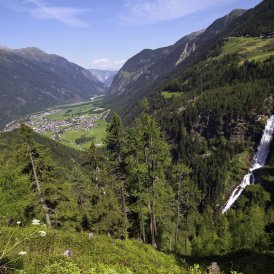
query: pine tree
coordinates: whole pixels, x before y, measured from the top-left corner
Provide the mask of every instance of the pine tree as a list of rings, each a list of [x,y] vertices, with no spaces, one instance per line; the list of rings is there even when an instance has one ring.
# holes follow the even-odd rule
[[[120,185],[120,196],[121,208],[123,215],[123,223],[122,225],[124,232],[122,237],[127,238],[127,230],[129,225],[128,221],[127,212],[128,211],[126,203],[126,199],[127,193],[126,195],[125,178],[125,174],[124,165],[125,167],[124,158],[125,141],[126,133],[124,127],[122,123],[121,119],[117,113],[114,113],[111,123],[107,126],[107,135],[105,141],[108,150],[110,155],[111,160],[114,162],[114,168],[113,172],[116,174],[116,178]]]
[[[153,118],[149,115],[143,112],[140,117],[136,121],[136,131],[141,134],[142,151],[142,155],[144,163],[144,171],[146,174],[146,183],[148,199],[148,206],[150,225],[150,234],[151,242],[152,246],[157,247],[156,239],[157,235],[157,217],[160,217],[161,213],[161,208],[163,204],[162,197],[161,193],[164,193],[168,186],[165,179],[165,168],[170,164],[170,160],[169,147],[165,142],[159,127]]]
[[[198,211],[198,207],[203,197],[201,192],[198,188],[193,181],[191,181],[188,175],[191,171],[190,169],[183,165],[177,165],[175,168],[175,173],[178,176],[177,181],[177,218],[180,217],[181,210],[184,217],[184,252],[187,256],[188,252],[187,245],[189,237],[190,223],[190,217],[192,212]],[[179,228],[177,230],[177,221],[176,224],[176,229],[177,233],[176,234],[178,238],[179,232],[178,234]],[[177,220],[179,225],[178,218]]]
[[[52,224],[50,217],[50,212],[51,210],[45,200],[44,193],[41,186],[42,182],[39,177],[43,175],[40,173],[39,175],[39,168],[37,165],[37,161],[39,157],[39,154],[32,137],[33,132],[31,128],[28,127],[22,123],[20,127],[21,136],[23,140],[23,144],[25,148],[25,150],[31,166],[31,171],[34,181],[35,189],[37,192],[39,202],[44,212],[46,223],[50,228]]]
[[[147,198],[145,186],[146,180],[146,169],[144,165],[144,158],[142,154],[142,146],[141,133],[134,128],[130,128],[127,140],[127,156],[126,160],[127,168],[127,173],[130,183],[129,191],[133,201],[131,205],[131,210],[137,213],[139,225],[138,226],[138,237],[142,239],[143,242],[146,242],[145,219],[145,204],[147,204]]]
[[[183,196],[187,194],[184,192],[185,188],[185,184],[187,184],[190,179],[189,178],[189,174],[191,173],[191,169],[186,166],[183,164],[177,164],[173,166],[172,175],[173,182],[176,195],[176,223],[175,238],[175,242],[174,249],[176,252],[176,243],[178,243],[179,239],[179,227],[181,222],[182,224],[182,216],[184,215],[182,212],[182,208],[184,201],[182,200],[186,197]]]

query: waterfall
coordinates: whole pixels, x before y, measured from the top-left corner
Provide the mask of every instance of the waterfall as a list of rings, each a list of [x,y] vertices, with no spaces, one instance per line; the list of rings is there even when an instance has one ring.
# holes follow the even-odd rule
[[[254,183],[254,178],[253,171],[260,168],[265,165],[266,160],[270,149],[270,145],[273,137],[274,127],[274,115],[272,115],[267,121],[260,143],[257,149],[257,151],[253,158],[252,165],[252,166],[249,170],[249,171],[243,178],[241,184],[236,187],[230,197],[226,204],[222,209],[222,213],[224,213],[231,207],[241,194],[247,185]]]

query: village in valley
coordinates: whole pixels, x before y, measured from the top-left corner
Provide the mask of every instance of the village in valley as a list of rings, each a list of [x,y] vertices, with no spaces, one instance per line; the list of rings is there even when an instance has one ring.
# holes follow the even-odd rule
[[[96,120],[100,119],[100,115],[96,116],[85,116],[87,115],[80,116],[65,120],[51,120],[47,118],[47,117],[51,115],[55,115],[59,111],[55,111],[51,112],[46,112],[43,116],[37,115],[31,115],[28,120],[24,122],[32,128],[32,129],[38,133],[53,132],[61,133],[66,131],[69,130],[88,130],[92,129],[95,125]]]
[[[43,112],[35,113],[24,117],[7,125],[3,131],[10,131],[19,127],[21,122],[23,122],[30,127],[36,132],[56,140],[64,144],[77,149],[87,149],[91,141],[94,141],[97,146],[101,146],[105,133],[105,129],[107,124],[105,120],[109,112],[109,110],[100,107],[100,99],[85,102],[67,105],[52,107]]]

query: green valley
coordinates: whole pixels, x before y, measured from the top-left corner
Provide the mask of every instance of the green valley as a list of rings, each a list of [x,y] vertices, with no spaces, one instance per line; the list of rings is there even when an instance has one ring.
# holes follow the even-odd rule
[[[33,128],[37,132],[70,147],[80,150],[84,150],[88,149],[90,142],[93,141],[98,146],[102,146],[107,124],[106,119],[109,111],[101,106],[101,102],[102,98],[99,97],[86,102],[64,105],[52,107],[44,112],[35,113],[25,117],[20,120]],[[19,121],[15,121],[7,126],[4,130],[8,131],[19,127]]]

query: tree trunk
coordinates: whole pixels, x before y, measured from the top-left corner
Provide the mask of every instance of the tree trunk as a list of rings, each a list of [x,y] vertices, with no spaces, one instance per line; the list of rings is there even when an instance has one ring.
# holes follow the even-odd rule
[[[146,242],[145,227],[144,223],[144,219],[142,207],[142,203],[140,199],[139,200],[139,224],[141,237],[144,243]],[[138,173],[138,190],[140,194],[141,191],[141,187],[140,176]]]
[[[139,199],[138,203],[139,205],[139,226],[141,238],[145,244],[146,241],[145,228],[144,222],[144,219],[142,207],[142,202],[140,198]],[[138,181],[138,192],[141,193],[141,180],[139,172],[137,175]],[[136,151],[135,157],[136,161],[136,165],[139,166],[139,161],[138,156]]]
[[[29,154],[31,162],[33,174],[34,175],[35,183],[39,198],[40,203],[44,210],[45,214],[46,223],[50,228],[51,226],[50,216],[49,213],[49,209],[46,204],[44,200],[43,195],[41,189],[40,181],[39,181],[36,168],[35,163],[32,152],[31,151],[29,147]]]
[[[179,229],[180,213],[180,183],[178,183],[177,195],[177,199],[176,203],[177,201],[176,210],[176,225],[175,236],[174,249],[176,252],[176,243],[178,242],[179,236]]]
[[[152,195],[150,204],[151,208],[151,217],[150,215],[151,223],[151,243],[153,247],[157,248],[156,237],[157,233],[157,229],[155,213],[154,195],[154,180],[153,178],[152,189]]]
[[[124,183],[122,179],[121,182],[121,199],[122,209],[123,217],[124,233],[124,237],[127,238],[127,226],[126,228],[127,224],[127,211],[125,198],[125,194]]]
[[[172,231],[170,231],[169,242],[169,251],[172,252]]]
[[[184,245],[185,255],[187,255],[187,246],[188,232],[188,210],[187,208],[186,219],[186,225],[185,234],[185,238]]]
[[[121,175],[120,177],[121,185],[120,189],[121,195],[121,205],[123,216],[124,235],[125,238],[127,238],[127,214],[126,201],[125,188],[124,184],[124,180]],[[119,155],[118,153],[118,157],[119,169],[120,171],[120,166],[122,162],[120,153]]]

